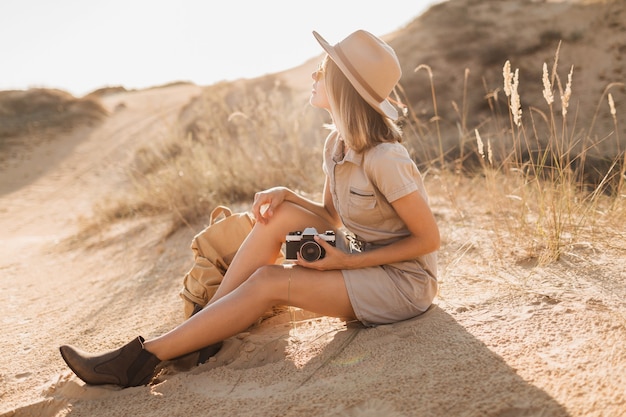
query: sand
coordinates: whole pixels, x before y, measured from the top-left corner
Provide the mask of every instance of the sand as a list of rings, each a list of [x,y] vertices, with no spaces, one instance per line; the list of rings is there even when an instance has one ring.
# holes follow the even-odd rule
[[[469,180],[459,181],[454,192],[458,204],[451,204],[448,179],[431,174],[426,181],[444,241],[440,253],[441,291],[430,311],[417,318],[392,325],[369,328],[292,309],[269,319],[228,340],[217,356],[203,365],[187,370],[166,367],[152,385],[127,389],[85,386],[62,362],[57,346],[68,343],[94,352],[116,347],[139,335],[151,338],[183,321],[183,304],[177,293],[193,259],[188,244],[201,226],[184,228],[165,240],[168,223],[158,218],[121,222],[80,240],[74,238],[82,223],[91,216],[94,204],[127,187],[123,173],[137,147],[157,142],[170,132],[180,108],[201,89],[192,85],[111,94],[102,99],[112,115],[101,125],[57,137],[32,149],[20,149],[0,168],[0,315],[2,322],[0,377],[0,416],[367,416],[626,416],[626,261],[623,229],[610,238],[573,245],[559,261],[541,267],[495,251],[493,220],[483,202],[479,185]]]

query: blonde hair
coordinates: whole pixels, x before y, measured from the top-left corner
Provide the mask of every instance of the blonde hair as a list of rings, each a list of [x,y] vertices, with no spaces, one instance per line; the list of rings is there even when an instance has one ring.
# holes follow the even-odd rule
[[[393,120],[380,114],[361,97],[336,64],[327,56],[324,60],[321,67],[324,73],[326,90],[333,117],[334,125],[328,126],[340,133],[348,147],[357,152],[362,152],[384,142],[402,142],[402,133],[399,127]]]

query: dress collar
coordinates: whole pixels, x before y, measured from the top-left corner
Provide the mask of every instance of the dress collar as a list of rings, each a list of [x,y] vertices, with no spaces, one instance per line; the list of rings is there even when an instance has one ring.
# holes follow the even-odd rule
[[[363,153],[358,153],[351,149],[346,146],[344,141],[337,131],[335,143],[333,151],[333,160],[339,164],[349,162],[359,166],[363,163]]]

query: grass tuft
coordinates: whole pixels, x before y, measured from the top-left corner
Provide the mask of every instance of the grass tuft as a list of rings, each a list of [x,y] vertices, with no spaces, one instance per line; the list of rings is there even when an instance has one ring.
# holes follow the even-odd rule
[[[171,214],[172,231],[183,225],[191,225],[206,217],[216,205],[251,201],[255,192],[279,184],[306,192],[315,192],[322,188],[321,161],[321,145],[325,136],[319,134],[319,127],[323,122],[319,114],[306,103],[299,103],[295,95],[270,77],[259,80],[235,84],[218,84],[210,87],[183,111],[178,131],[167,141],[160,146],[140,149],[129,172],[132,191],[114,203],[99,208],[99,216],[111,220],[136,216]]]
[[[576,112],[571,109],[574,66],[570,67],[564,89],[558,71],[558,47],[551,68],[545,62],[537,82],[543,84],[543,102],[524,104],[519,68],[512,72],[510,61],[504,62],[502,86],[490,89],[483,78],[484,98],[492,117],[470,127],[468,106],[469,70],[465,70],[465,82],[460,106],[452,102],[457,114],[458,150],[443,145],[452,141],[443,137],[432,68],[426,65],[419,65],[414,72],[426,71],[430,80],[433,116],[423,120],[408,104],[403,122],[407,147],[426,176],[437,176],[449,201],[460,214],[464,210],[457,186],[465,177],[481,179],[484,189],[483,206],[493,219],[494,252],[503,259],[515,253],[517,258],[543,264],[556,261],[581,242],[593,241],[597,227],[625,223],[624,192],[626,156],[619,146],[617,102],[610,90],[619,83],[608,85],[601,98],[609,103],[605,110],[613,117],[614,131],[598,134],[592,122],[586,129],[576,126]],[[317,194],[323,186],[321,168],[324,115],[271,76],[259,79],[211,86],[181,113],[179,130],[161,146],[141,149],[129,174],[133,192],[106,207],[99,207],[100,224],[135,216],[170,215],[173,230],[203,220],[217,204],[250,204],[256,191],[281,184],[304,193]],[[614,140],[611,157],[606,157],[606,144]],[[409,102],[403,89],[399,85],[400,101]],[[499,97],[500,88],[505,92],[506,106]],[[595,117],[603,112],[598,104]]]

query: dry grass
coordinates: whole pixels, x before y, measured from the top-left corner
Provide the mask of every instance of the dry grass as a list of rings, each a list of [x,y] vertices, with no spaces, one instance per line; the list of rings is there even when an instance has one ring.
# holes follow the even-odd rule
[[[70,130],[79,125],[94,123],[104,118],[107,112],[96,97],[76,98],[65,91],[46,89],[30,89],[23,91],[19,90],[13,91],[0,91],[0,147],[5,147],[13,137],[22,137]]]
[[[464,101],[468,86],[461,93],[461,105],[457,106],[460,153],[444,149],[438,117],[423,121],[408,107],[404,125],[406,143],[427,178],[434,173],[441,180],[451,205],[460,209],[464,197],[456,186],[462,176],[480,179],[482,204],[492,217],[495,236],[494,248],[501,258],[509,257],[513,247],[516,258],[541,263],[551,263],[573,247],[603,235],[596,233],[598,228],[621,227],[626,217],[624,210],[624,153],[615,132],[605,132],[600,140],[591,140],[592,126],[585,130],[576,126],[576,114],[567,110],[571,95],[572,66],[567,70],[565,83],[559,78],[557,49],[551,71],[544,65],[544,103],[522,104],[523,92],[519,86],[519,70],[512,71],[508,60],[503,69],[503,87],[486,92],[485,99],[492,110],[492,117],[477,126],[469,126],[467,116],[470,111]],[[100,224],[137,215],[171,214],[172,231],[184,224],[192,226],[219,204],[249,203],[256,191],[279,184],[308,193],[317,193],[321,189],[322,113],[295,99],[292,93],[270,76],[258,80],[213,85],[181,113],[180,131],[172,135],[171,140],[157,148],[143,148],[137,154],[129,178],[134,186],[131,194],[98,209]],[[593,165],[592,156],[596,145],[610,140],[618,144],[610,164]],[[437,116],[437,98],[431,69],[422,65],[415,71],[426,70],[430,78],[434,111]],[[499,113],[498,91],[506,91],[508,114]],[[601,100],[612,99],[609,85]]]
[[[519,258],[531,259],[539,263],[548,263],[559,259],[561,255],[577,245],[604,236],[596,232],[601,228],[610,227],[622,228],[626,219],[624,209],[625,153],[620,147],[615,104],[609,90],[624,84],[615,83],[608,85],[600,101],[608,100],[606,110],[611,112],[614,122],[614,130],[603,132],[599,139],[590,135],[594,130],[593,122],[586,128],[576,127],[576,115],[568,112],[574,68],[570,66],[565,83],[561,81],[558,71],[559,53],[557,49],[551,71],[545,63],[543,69],[544,103],[533,103],[522,106],[522,93],[519,89],[519,69],[512,70],[509,60],[503,65],[503,87],[487,92],[486,97],[493,116],[473,128],[473,142],[467,141],[470,129],[467,124],[464,100],[461,110],[457,110],[460,142],[454,155],[442,147],[438,116],[424,123],[411,112],[415,134],[420,140],[413,147],[422,155],[427,155],[430,162],[424,165],[453,173],[447,176],[451,184],[445,189],[454,190],[455,175],[480,176],[484,192],[482,203],[492,215],[497,244],[493,246],[501,257],[509,256],[511,247],[515,247]],[[601,144],[605,149],[609,141],[614,141],[612,158],[595,158],[601,152],[597,149]],[[506,95],[508,114],[498,112],[498,94],[501,90]],[[433,85],[433,114],[438,114]],[[459,196],[450,195],[452,205],[458,205]],[[466,150],[468,144],[473,144],[473,150]],[[414,71],[418,72],[425,67],[420,66]],[[432,75],[426,67],[432,84]]]
[[[291,91],[285,88],[271,77],[235,83],[222,83],[207,88],[203,95],[188,105],[182,113],[179,131],[172,134],[171,140],[158,147],[148,147],[138,150],[129,177],[134,186],[132,192],[111,204],[98,207],[100,222],[138,215],[151,215],[171,213],[172,231],[185,224],[191,225],[204,217],[218,204],[233,204],[243,201],[250,202],[256,191],[280,184],[306,192],[318,191],[322,186],[321,165],[321,145],[324,139],[313,126],[317,128],[323,123],[319,113],[304,103],[297,103]]]

